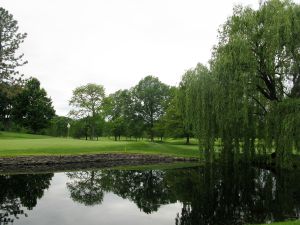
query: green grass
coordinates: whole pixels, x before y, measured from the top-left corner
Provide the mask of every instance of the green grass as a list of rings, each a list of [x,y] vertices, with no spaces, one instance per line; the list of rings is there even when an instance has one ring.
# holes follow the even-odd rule
[[[279,222],[272,223],[269,225],[300,225],[300,220],[297,220],[293,221]],[[262,223],[261,225],[263,225]]]
[[[50,138],[50,136],[40,135],[30,134],[22,133],[6,132],[0,132],[0,140],[7,139],[41,139]]]
[[[87,154],[110,153],[131,153],[154,154],[183,157],[199,157],[198,145],[184,145],[184,139],[182,142],[174,141],[160,143],[145,141],[115,141],[107,139],[101,139],[98,141],[89,141],[73,139],[57,138],[46,136],[4,132],[0,132],[0,156],[4,157],[7,156],[43,155],[62,155]]]

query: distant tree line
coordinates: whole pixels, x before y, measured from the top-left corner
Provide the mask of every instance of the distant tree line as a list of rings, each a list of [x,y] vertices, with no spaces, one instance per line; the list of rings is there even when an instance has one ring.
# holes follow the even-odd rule
[[[120,90],[106,96],[102,85],[93,84],[89,84],[78,87],[73,91],[73,95],[69,103],[72,108],[69,114],[70,118],[63,117],[55,118],[52,122],[52,130],[57,129],[58,136],[65,136],[67,133],[66,123],[71,123],[70,135],[77,138],[93,139],[102,136],[111,136],[117,141],[123,137],[136,140],[144,138],[154,141],[155,136],[161,140],[165,137],[185,137],[184,124],[172,116],[175,109],[176,115],[180,114],[179,109],[179,104],[176,102],[178,89],[175,87],[171,87],[161,82],[157,77],[151,76],[146,76],[135,86],[128,90]],[[58,126],[63,120],[64,126]]]

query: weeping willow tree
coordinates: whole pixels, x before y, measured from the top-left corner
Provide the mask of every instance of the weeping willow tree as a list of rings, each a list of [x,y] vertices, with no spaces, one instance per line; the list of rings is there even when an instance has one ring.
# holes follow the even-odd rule
[[[187,102],[186,110],[189,123],[193,124],[195,135],[199,138],[200,148],[211,162],[214,155],[216,139],[221,145],[221,155],[226,162],[235,162],[241,159],[248,161],[254,160],[257,154],[264,155],[276,151],[277,165],[287,164],[292,153],[300,150],[299,146],[300,108],[300,23],[300,7],[290,1],[270,0],[261,3],[258,11],[248,7],[236,6],[233,14],[225,23],[219,33],[219,42],[214,48],[210,65],[210,70],[200,64],[194,69],[187,71],[183,78],[187,90],[186,94]]]
[[[255,99],[260,99],[259,95],[252,90],[255,90],[248,85],[251,81],[251,75],[253,71],[253,65],[250,54],[245,50],[247,47],[247,43],[241,37],[234,37],[231,41],[224,46],[220,45],[214,54],[214,58],[211,63],[212,73],[216,81],[216,91],[213,101],[214,109],[216,116],[216,122],[218,125],[218,136],[220,137],[222,146],[222,155],[226,161],[235,161],[239,158],[241,149],[242,147],[245,158],[248,159],[249,157],[253,158],[254,153],[255,129],[257,123],[257,119],[254,114],[258,115],[262,113],[258,107]]]
[[[208,68],[201,64],[198,64],[195,69],[191,69],[187,71],[184,75],[182,79],[181,86],[185,85],[185,99],[186,97],[185,106],[186,120],[188,124],[191,124],[192,129],[195,135],[195,137],[199,138],[199,145],[201,152],[209,162],[214,159],[215,125],[215,115],[213,109],[213,99],[214,91],[213,87],[215,84]]]

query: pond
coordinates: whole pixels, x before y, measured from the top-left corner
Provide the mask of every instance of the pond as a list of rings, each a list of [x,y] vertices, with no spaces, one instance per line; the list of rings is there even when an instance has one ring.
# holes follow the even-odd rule
[[[31,225],[52,224],[63,224],[67,225],[80,224],[126,224],[130,225],[141,224],[145,225],[150,224],[190,225],[197,224],[235,224],[258,223],[300,218],[300,172],[283,172],[277,173],[267,170],[250,167],[231,167],[219,165],[221,166],[204,166],[184,168],[162,169],[151,170],[147,169],[126,170],[110,169],[83,171],[37,174],[30,174],[0,175],[0,203],[1,207],[0,224],[26,224]]]

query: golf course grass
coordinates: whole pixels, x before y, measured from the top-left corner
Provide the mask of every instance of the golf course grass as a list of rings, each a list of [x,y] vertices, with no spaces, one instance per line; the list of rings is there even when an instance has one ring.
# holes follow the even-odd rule
[[[280,222],[270,223],[270,225],[300,225],[300,220],[294,220],[296,221],[292,221]],[[265,225],[263,224],[262,224],[260,225]]]
[[[56,138],[48,136],[6,132],[0,132],[0,157],[17,156],[40,155],[65,155],[88,154],[113,153],[129,153],[152,154],[181,157],[199,157],[199,152],[197,144],[187,145],[184,144],[184,140],[169,140],[161,143],[145,141],[127,141],[123,140],[119,141],[115,141],[107,138],[100,138],[99,141],[81,140],[69,138]]]

